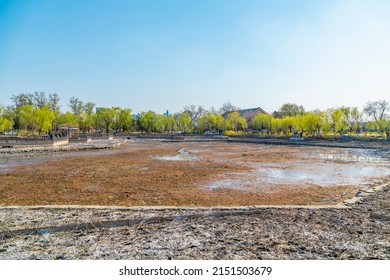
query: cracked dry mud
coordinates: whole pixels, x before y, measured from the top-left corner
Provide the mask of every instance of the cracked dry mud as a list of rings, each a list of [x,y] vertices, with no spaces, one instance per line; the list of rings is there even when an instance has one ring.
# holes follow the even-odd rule
[[[163,221],[150,224],[146,223],[131,226],[64,232],[52,234],[48,233],[37,235],[18,235],[11,238],[0,239],[0,259],[390,259],[390,188],[386,187],[350,208],[339,209],[315,208],[262,208],[257,215],[236,215],[220,217],[210,216],[210,212],[225,211],[216,209],[180,210],[167,209],[158,210],[92,209],[0,209],[0,231],[11,229],[68,224],[74,222],[84,222],[126,219],[146,219],[152,217],[165,217],[175,215],[192,215],[196,213],[206,215],[200,218],[171,221]]]

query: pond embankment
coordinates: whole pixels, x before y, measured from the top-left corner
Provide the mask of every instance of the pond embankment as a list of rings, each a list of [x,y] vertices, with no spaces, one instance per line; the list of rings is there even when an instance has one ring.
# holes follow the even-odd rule
[[[115,139],[113,140],[95,140],[91,142],[85,143],[69,143],[62,145],[54,146],[40,145],[22,146],[18,146],[11,148],[4,148],[0,149],[0,156],[10,155],[27,154],[37,154],[50,153],[69,152],[73,152],[91,150],[96,150],[113,149],[121,147],[125,145],[129,141],[124,139]]]

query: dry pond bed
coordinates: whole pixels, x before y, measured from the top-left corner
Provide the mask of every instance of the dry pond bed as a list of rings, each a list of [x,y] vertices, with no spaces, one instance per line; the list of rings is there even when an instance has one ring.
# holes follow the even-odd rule
[[[8,168],[4,167],[0,172],[0,205],[88,205],[121,206],[237,206],[260,205],[332,205],[353,197],[360,187],[380,184],[390,176],[389,162],[374,151],[307,147],[271,146],[252,144],[218,143],[167,143],[156,141],[136,141],[119,150],[76,154],[52,157],[48,156],[41,156]]]
[[[136,141],[119,150],[99,152],[87,152],[51,157],[18,158],[16,165],[9,161],[0,161],[0,224],[0,259],[355,259],[390,259],[390,190],[386,183],[389,178],[389,158],[385,152],[377,151],[306,147],[272,146],[252,144],[216,143],[166,143],[154,141]],[[121,227],[87,228],[56,232],[43,230],[31,235],[18,234],[14,236],[5,233],[23,229],[59,227],[73,224],[94,223],[119,220],[140,221],[135,224]],[[338,208],[339,203],[353,197],[363,189],[369,190],[362,200],[350,207]],[[102,205],[101,208],[74,207],[70,205]],[[277,205],[303,205],[297,208],[284,208]],[[371,193],[375,186],[384,184],[385,188]],[[29,207],[36,205],[69,205],[54,207]],[[129,206],[140,206],[140,208],[125,208]],[[252,205],[264,205],[253,209]],[[238,208],[223,209],[230,206]],[[156,207],[151,209],[142,206]],[[105,206],[120,206],[111,208]]]

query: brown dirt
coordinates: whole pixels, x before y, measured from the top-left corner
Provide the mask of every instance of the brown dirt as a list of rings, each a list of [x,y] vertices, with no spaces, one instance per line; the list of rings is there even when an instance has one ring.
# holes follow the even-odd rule
[[[300,155],[303,148],[293,147],[265,147],[254,144],[212,143],[165,143],[148,141],[131,143],[125,148],[105,154],[95,155],[82,155],[48,160],[44,162],[11,169],[0,174],[0,205],[106,205],[129,206],[206,206],[221,205],[225,206],[242,205],[297,205],[336,204],[356,194],[357,186],[328,186],[324,187],[312,184],[292,184],[256,185],[249,189],[222,188],[210,189],[205,186],[222,179],[239,179],[244,184],[251,183],[251,177],[247,175],[251,172],[253,163],[261,163],[278,164],[295,161]],[[178,155],[179,149],[187,148],[198,159],[187,161],[172,161],[156,159],[157,157]],[[308,164],[317,160],[309,157],[300,160]],[[317,151],[323,148],[312,148]]]

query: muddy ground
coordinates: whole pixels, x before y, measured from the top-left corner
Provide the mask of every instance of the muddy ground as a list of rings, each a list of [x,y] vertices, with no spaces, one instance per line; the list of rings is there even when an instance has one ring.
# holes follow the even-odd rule
[[[113,151],[57,156],[42,156],[26,159],[27,163],[3,169],[0,173],[0,205],[96,205],[119,206],[228,206],[263,205],[330,205],[339,203],[354,196],[361,185],[370,185],[381,184],[387,180],[390,174],[389,164],[375,151],[335,149],[311,147],[267,146],[268,145],[227,143],[165,143],[157,141],[136,141],[128,144],[125,148]]]
[[[181,210],[172,210],[78,209],[0,209],[0,259],[390,259],[390,189],[387,187],[366,198],[361,202],[350,208],[339,209],[321,208],[259,208],[257,214],[245,215],[245,211],[237,215],[217,217],[209,214],[228,211],[215,209]],[[130,226],[82,230],[75,230],[56,233],[44,232],[37,235],[19,235],[9,238],[2,237],[2,233],[12,230],[85,222],[116,220],[121,219],[144,219],[145,222]],[[152,217],[187,216],[196,213],[205,217],[147,222]],[[229,210],[233,214],[239,210]]]
[[[126,148],[113,151],[43,158],[39,156],[21,160],[16,167],[10,164],[0,171],[0,235],[0,259],[390,259],[390,187],[388,183],[381,189],[371,188],[388,181],[388,152],[308,147],[279,147],[250,144],[212,143],[165,143],[148,141],[130,143]],[[11,205],[57,205],[71,205],[162,206],[161,208],[134,208],[36,207],[5,207]],[[353,197],[361,188],[366,188],[361,200],[349,207],[339,205],[340,201]],[[246,207],[245,205],[310,205],[298,207]],[[131,225],[116,227],[104,222],[128,220]],[[84,225],[92,222],[82,230],[75,228],[67,229],[69,225]],[[27,235],[16,230],[37,229]],[[218,208],[209,206],[244,206],[240,208]],[[65,228],[57,233],[49,229]],[[187,206],[173,209],[164,206]],[[100,222],[108,226],[95,227]]]

